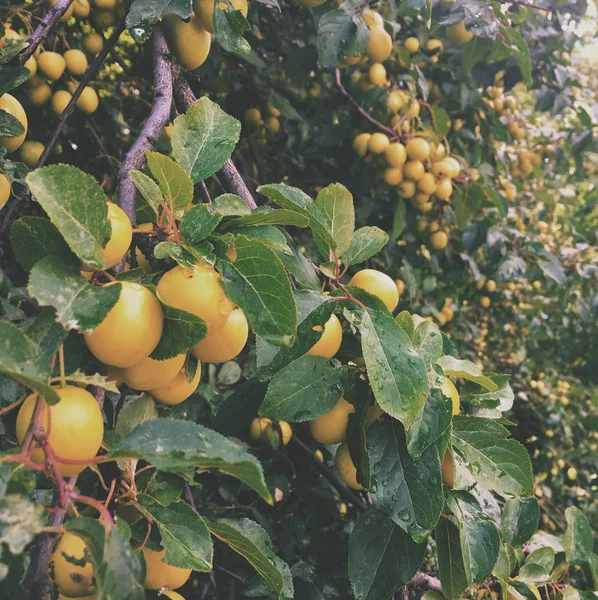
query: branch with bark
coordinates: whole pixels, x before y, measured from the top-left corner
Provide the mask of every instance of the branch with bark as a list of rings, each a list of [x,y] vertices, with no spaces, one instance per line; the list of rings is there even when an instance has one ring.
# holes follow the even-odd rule
[[[171,69],[167,60],[168,50],[167,44],[159,24],[153,28],[152,43],[154,62],[154,89],[152,109],[138,137],[125,156],[118,174],[119,188],[119,204],[134,226],[136,222],[135,207],[136,188],[130,177],[130,171],[141,169],[145,162],[145,152],[151,148],[157,140],[162,130],[169,120],[173,96],[173,82]]]
[[[74,0],[60,0],[51,8],[50,8],[38,26],[29,38],[29,45],[19,53],[19,61],[22,65],[32,56],[39,46],[47,37],[60,18],[67,12]]]

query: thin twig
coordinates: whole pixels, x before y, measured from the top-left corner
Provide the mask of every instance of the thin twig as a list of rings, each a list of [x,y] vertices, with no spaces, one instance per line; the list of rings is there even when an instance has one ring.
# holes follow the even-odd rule
[[[349,503],[358,508],[365,509],[366,505],[362,499],[356,494],[350,490],[337,474],[332,471],[316,457],[314,453],[296,436],[292,436],[289,446],[293,447],[305,457],[311,461],[313,465],[329,482],[337,491],[345,503]]]
[[[47,37],[52,29],[59,20],[67,11],[74,0],[60,0],[51,8],[50,8],[38,26],[29,38],[29,45],[20,52],[19,57],[19,61],[22,65],[31,57],[38,47]]]
[[[361,115],[381,130],[393,137],[396,137],[396,132],[390,128],[384,125],[375,119],[364,109],[360,105],[351,95],[342,84],[341,80],[340,69],[336,68],[335,71],[335,82],[341,94],[348,98],[351,103]]]
[[[69,102],[60,116],[57,124],[38,161],[36,167],[38,168],[44,165],[60,134],[67,120],[73,111],[78,100],[87,84],[96,76],[103,62],[107,56],[111,48],[115,45],[125,28],[124,18],[115,29],[113,33],[108,40],[106,40],[101,51],[88,68],[79,83]]]
[[[120,168],[118,177],[119,183],[119,204],[129,218],[132,224],[136,225],[135,207],[136,189],[130,177],[130,171],[142,168],[145,161],[145,152],[153,146],[170,117],[173,90],[171,69],[166,59],[168,48],[163,34],[160,25],[156,25],[153,30],[152,37],[152,43],[154,58],[154,90],[152,110],[144,124],[139,136],[126,154]]]

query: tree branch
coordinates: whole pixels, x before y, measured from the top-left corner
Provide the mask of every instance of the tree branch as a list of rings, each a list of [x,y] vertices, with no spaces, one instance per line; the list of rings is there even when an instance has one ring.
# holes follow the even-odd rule
[[[231,159],[229,158],[221,169],[217,172],[217,176],[226,192],[237,194],[248,205],[251,210],[257,209],[257,204],[248,188]],[[195,103],[197,99],[183,75],[181,68],[177,65],[173,63],[173,74],[175,86],[174,95],[176,104],[181,112],[185,111]]]
[[[19,55],[19,61],[22,65],[31,57],[41,43],[46,39],[50,32],[58,21],[67,11],[74,0],[60,0],[51,8],[50,8],[38,26],[29,38],[29,46],[23,49]]]
[[[335,82],[341,94],[348,98],[351,103],[363,117],[380,129],[392,137],[396,137],[396,132],[390,128],[384,125],[375,119],[364,109],[360,105],[351,95],[346,89],[341,82],[340,69],[336,68],[335,71]]]
[[[119,188],[119,204],[134,226],[136,222],[135,205],[136,189],[130,177],[130,172],[143,167],[145,160],[145,152],[151,148],[158,138],[163,128],[169,120],[173,96],[172,72],[166,58],[169,51],[160,25],[156,25],[153,30],[152,37],[152,42],[154,61],[154,85],[153,106],[140,134],[125,156],[118,174]]]
[[[412,578],[408,584],[408,587],[416,587],[423,588],[439,592],[442,592],[442,587],[439,579],[421,572],[419,572]]]
[[[124,18],[115,29],[109,39],[105,41],[104,45],[101,51],[90,65],[80,81],[78,86],[73,94],[71,99],[60,116],[57,124],[38,161],[36,167],[38,168],[44,165],[60,134],[67,120],[72,113],[78,100],[87,84],[96,76],[103,62],[106,58],[111,49],[117,42],[125,27]]]
[[[310,460],[313,465],[329,482],[337,491],[344,502],[349,503],[354,506],[362,509],[366,509],[366,504],[359,496],[349,489],[345,483],[340,478],[337,474],[332,471],[315,456],[314,452],[299,439],[293,435],[288,445],[302,454],[306,459]]]

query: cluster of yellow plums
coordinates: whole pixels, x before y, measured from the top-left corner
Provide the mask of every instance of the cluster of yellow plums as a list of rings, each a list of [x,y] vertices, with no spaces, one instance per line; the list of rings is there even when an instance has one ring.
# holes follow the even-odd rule
[[[487,280],[483,277],[476,281],[476,286],[477,290],[481,291],[485,291],[491,294],[495,293],[497,290],[497,282],[491,279]],[[491,298],[487,295],[482,295],[479,300],[480,304],[483,308],[488,308],[491,304]]]
[[[258,138],[258,141],[262,140],[265,142],[266,133],[267,131],[274,135],[279,133],[281,127],[280,118],[282,112],[270,103],[268,103],[265,108],[266,117],[265,122],[263,117],[262,112],[259,108],[253,107],[247,109],[244,114],[243,119],[243,123],[248,130]]]
[[[189,19],[185,20],[174,14],[168,14],[163,19],[164,30],[169,47],[180,65],[188,70],[195,70],[203,64],[209,55],[213,34],[213,14],[215,6],[215,0],[193,0],[193,13]],[[245,18],[248,13],[248,0],[231,0],[232,8],[241,12]],[[229,7],[227,3],[217,0],[216,10],[228,11]]]
[[[68,600],[76,598],[84,600],[94,600],[94,569],[90,559],[89,551],[84,540],[76,534],[71,532],[66,532],[59,539],[51,555],[49,563],[49,574],[59,593],[58,600]],[[145,546],[142,551],[146,567],[146,575],[144,587],[149,590],[159,591],[161,595],[172,600],[185,600],[180,594],[175,591],[186,583],[192,573],[190,569],[180,568],[168,564],[164,561],[166,550],[154,551]]]

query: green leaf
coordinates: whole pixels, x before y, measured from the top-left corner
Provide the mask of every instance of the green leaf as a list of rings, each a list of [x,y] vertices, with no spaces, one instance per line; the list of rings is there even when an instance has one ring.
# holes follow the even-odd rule
[[[453,445],[466,459],[469,463],[469,469],[476,480],[484,487],[503,495],[531,495],[533,488],[533,479],[530,459],[524,447],[514,439],[507,439],[509,434],[508,430],[497,422],[487,419],[476,417],[454,416],[453,421]]]
[[[243,216],[251,214],[251,210],[245,202],[238,196],[234,194],[223,194],[212,201],[212,209],[217,213],[224,217],[233,216]]]
[[[287,245],[292,251],[291,255],[279,253],[278,255],[285,267],[293,276],[298,285],[309,290],[319,290],[321,286],[319,279],[312,264],[305,258],[300,249],[288,233],[284,230],[284,234],[287,241]]]
[[[500,539],[498,529],[490,517],[483,512],[477,500],[469,492],[453,491],[448,497],[448,504],[451,510],[456,517],[458,522],[463,563],[468,584],[471,585],[475,582],[482,583],[491,572],[498,558]]]
[[[471,40],[462,47],[462,66],[464,74],[469,75],[474,66],[481,61],[484,56],[489,50],[493,43],[487,38],[474,36]]]
[[[389,238],[385,232],[376,226],[366,226],[355,231],[352,237],[351,244],[343,256],[343,262],[345,266],[350,266],[361,263],[379,253],[383,247],[387,244]]]
[[[402,233],[405,229],[407,225],[406,214],[406,203],[403,201],[399,201],[396,206],[394,214],[392,228],[390,236],[392,240],[398,240]]]
[[[529,554],[519,572],[519,579],[526,582],[532,583],[546,581],[550,581],[550,576],[555,564],[555,552],[553,548],[549,547],[544,547],[535,550]]]
[[[410,340],[413,336],[415,328],[415,324],[411,314],[407,310],[403,310],[395,317],[395,321],[405,332],[409,336]]]
[[[593,534],[588,520],[582,511],[576,507],[571,506],[566,509],[565,514],[567,522],[567,529],[563,537],[563,544],[566,556],[568,562],[574,565],[581,565],[589,559],[593,549]]]
[[[152,352],[151,357],[155,360],[165,360],[186,352],[207,336],[208,328],[206,322],[198,316],[188,312],[171,306],[161,302],[162,307],[164,314],[164,322],[162,335],[156,349]]]
[[[28,387],[40,393],[49,404],[54,404],[58,402],[59,398],[57,394],[48,384],[50,373],[49,359],[39,346],[33,343],[20,328],[6,321],[0,321],[0,373],[22,382]]]
[[[353,200],[353,196],[346,187],[339,183],[335,183],[330,185],[319,192],[315,202],[326,219],[328,228],[335,243],[337,256],[340,256],[349,249],[351,242],[355,225],[355,216]],[[323,257],[327,260],[329,259],[328,247],[324,244],[320,243],[318,247]],[[316,242],[320,241],[316,236]]]
[[[94,373],[89,375],[77,369],[74,373],[67,373],[66,377],[67,381],[87,387],[88,386],[94,386],[102,388],[113,393],[119,393],[119,391],[115,381],[99,373]]]
[[[143,489],[143,494],[162,506],[168,506],[180,498],[185,486],[185,480],[180,476],[175,474],[158,471],[154,471],[149,476],[147,472],[138,477],[138,489]],[[146,479],[148,481],[147,485],[144,489]]]
[[[320,65],[324,68],[336,67],[340,60],[347,56],[359,56],[365,52],[369,38],[369,31],[360,14],[354,14],[346,8],[340,8],[326,13],[320,18],[318,26],[317,41],[318,58]]]
[[[106,286],[93,286],[80,274],[79,267],[67,265],[55,257],[50,256],[37,262],[31,271],[28,287],[29,294],[36,299],[41,306],[53,306],[56,310],[56,319],[67,329],[73,329],[85,331],[90,331],[96,328],[106,317],[109,311],[114,307],[120,296],[121,284]]]
[[[10,494],[0,499],[0,544],[5,544],[13,555],[20,555],[45,525],[44,519],[46,512],[43,506],[36,505],[28,498],[19,494]]]
[[[110,223],[107,217],[108,208],[105,194],[93,177],[72,166],[62,165],[50,165],[27,174],[26,181],[35,199],[42,207],[74,253],[84,262],[93,268],[102,269],[108,264],[102,253],[111,235]]]
[[[175,119],[172,140],[173,153],[177,161],[190,176],[194,184],[204,180],[218,171],[230,157],[239,138],[241,127],[239,121],[227,114],[216,104],[206,97],[202,97],[182,115]]]
[[[248,238],[258,240],[280,255],[286,254],[290,255],[291,253],[287,243],[286,237],[281,229],[273,225],[257,225],[255,226],[240,227],[235,230],[235,234],[243,235]]]
[[[25,40],[21,41],[15,41],[6,45],[0,52],[0,65],[8,63],[11,59],[15,57],[18,53],[29,45],[29,42]]]
[[[498,386],[490,377],[484,376],[480,368],[470,361],[457,359],[448,355],[440,357],[436,362],[443,370],[447,376],[459,377],[474,382],[492,392],[498,390]]]
[[[366,365],[371,386],[378,403],[384,411],[402,422],[407,430],[411,427],[425,403],[428,392],[428,378],[425,362],[415,351],[409,338],[402,328],[394,320],[381,300],[364,292],[358,288],[350,287],[351,293],[366,306],[366,310],[360,313],[361,320],[357,325],[361,334],[362,350]]]
[[[487,196],[489,197],[492,203],[497,209],[501,218],[505,218],[508,212],[508,202],[503,194],[488,186],[481,186]]]
[[[143,422],[150,420],[157,419],[159,415],[154,401],[150,396],[143,394],[125,406],[119,413],[114,430],[119,439],[123,438],[132,433],[136,426]]]
[[[507,500],[504,505],[502,510],[501,525],[501,532],[503,540],[515,546],[521,546],[530,539],[537,529],[540,517],[540,509],[537,501],[535,497],[529,497],[525,498],[515,498]]]
[[[3,109],[0,109],[0,137],[13,138],[25,134],[25,128],[17,118]]]
[[[523,80],[526,85],[531,87],[532,83],[532,64],[529,47],[527,43],[517,29],[510,27],[500,27],[505,39],[502,41],[511,49],[511,53],[515,58],[520,68]]]
[[[241,235],[235,235],[234,244],[236,252],[236,260],[222,259],[217,260],[217,269],[223,278],[223,286],[228,297],[236,304],[242,308],[248,319],[254,332],[272,344],[284,346],[291,346],[295,340],[297,328],[297,309],[286,271],[280,260],[273,251],[259,241],[250,239]]]
[[[440,358],[443,352],[443,341],[441,333],[437,325],[427,320],[424,320],[417,325],[411,338],[415,351],[422,357],[427,365],[430,365]]]
[[[154,249],[154,256],[159,259],[172,259],[180,265],[186,267],[192,267],[199,262],[202,264],[208,263],[213,264],[215,258],[213,254],[213,247],[210,242],[205,241],[197,245],[183,244],[178,244],[174,242],[165,241],[157,244]]]
[[[0,95],[1,95],[17,87],[29,78],[30,72],[28,68],[22,67],[4,67],[1,72],[0,83]]]
[[[417,416],[411,427],[407,432],[407,446],[410,456],[415,460],[419,459],[423,452],[439,438],[449,427],[451,422],[452,406],[451,402],[446,400],[439,389],[431,389],[429,393],[422,411]]]
[[[204,204],[200,204],[192,207],[185,215],[181,222],[180,231],[186,241],[190,244],[197,244],[201,242],[214,231],[220,222],[222,217],[211,210],[211,208]]]
[[[215,468],[244,482],[251,487],[266,501],[271,502],[270,494],[265,484],[261,467],[258,461],[239,444],[215,432],[195,423],[170,419],[160,419],[143,422],[133,432],[113,446],[108,455],[113,458],[126,457],[143,459],[159,469],[171,472],[179,472],[190,467],[207,468]]]
[[[239,53],[248,53],[251,49],[249,43],[243,38],[243,34],[250,30],[250,26],[240,10],[236,10],[230,0],[221,0],[221,2],[214,3],[213,20],[212,18],[214,35],[224,50],[228,52]],[[225,4],[226,8],[221,8],[221,3]]]
[[[193,199],[193,183],[183,168],[172,159],[159,153],[147,151],[146,153],[147,163],[152,175],[159,183],[159,187],[163,197],[169,206],[176,212],[185,210],[191,203]]]
[[[266,396],[260,408],[260,415],[267,416],[275,419],[296,422],[310,420],[329,412],[336,404],[342,395],[344,390],[347,374],[347,367],[335,367],[331,365],[328,359],[320,356],[304,356],[291,363],[274,375],[269,384]]]
[[[160,188],[157,183],[143,172],[136,170],[130,170],[130,177],[137,189],[153,212],[157,215],[164,199]]]
[[[282,209],[272,209],[271,207],[263,206],[256,209],[249,215],[239,217],[228,221],[225,227],[227,229],[232,229],[240,227],[268,225],[289,225],[303,228],[309,226],[309,218],[290,210]]]
[[[309,219],[309,225],[315,235],[320,237],[322,242],[326,244],[333,249],[337,248],[329,230],[326,216],[315,202],[301,190],[297,188],[283,184],[270,184],[268,185],[260,186],[257,191],[264,195],[282,208],[295,212]]]
[[[435,446],[430,445],[416,462],[408,454],[403,426],[395,420],[384,419],[375,421],[367,431],[367,448],[370,461],[370,473],[375,486],[372,491],[372,498],[377,510],[382,512],[395,523],[407,531],[416,542],[424,542],[438,521],[444,503],[439,455]]]
[[[439,573],[442,587],[442,591],[445,597],[452,600],[459,597],[462,593],[467,588],[468,584],[461,546],[460,535],[459,529],[455,526],[451,520],[447,518],[442,518],[439,523],[435,531],[436,547]]]
[[[278,598],[289,599],[293,597],[293,583],[290,570],[287,564],[274,553],[271,540],[265,530],[258,524],[248,519],[220,519],[207,521],[208,528],[212,534],[248,561],[265,580],[275,592]]]
[[[30,271],[37,261],[48,256],[54,256],[66,263],[75,264],[80,263],[56,228],[48,218],[29,216],[19,219],[12,224],[10,235],[11,243],[16,259],[26,271]]]
[[[129,30],[141,25],[153,24],[159,20],[159,18],[167,14],[176,14],[183,18],[189,17],[192,13],[192,8],[189,0],[134,0],[131,5],[126,18],[126,25]]]
[[[171,503],[167,508],[159,505],[144,506],[144,511],[148,513],[157,524],[162,538],[162,545],[166,551],[164,562],[170,565],[202,572],[208,572],[212,571],[213,546],[209,531],[203,518],[191,507],[182,501]]]
[[[398,526],[374,508],[362,513],[357,520],[349,538],[349,553],[348,566],[352,589],[356,600],[379,600],[389,598],[413,577],[422,564],[426,549],[426,543],[417,544]]]
[[[449,115],[447,111],[441,106],[431,106],[431,112],[432,122],[434,130],[438,136],[443,137],[447,135],[451,127],[451,120]]]
[[[272,105],[281,112],[282,116],[290,120],[301,121],[303,120],[301,116],[293,106],[290,101],[273,90],[270,90],[268,97],[268,103]]]
[[[220,433],[227,436],[238,436],[247,431],[252,420],[255,416],[265,396],[267,385],[254,379],[250,379],[235,387],[232,392],[219,406],[213,422],[214,428]]]

